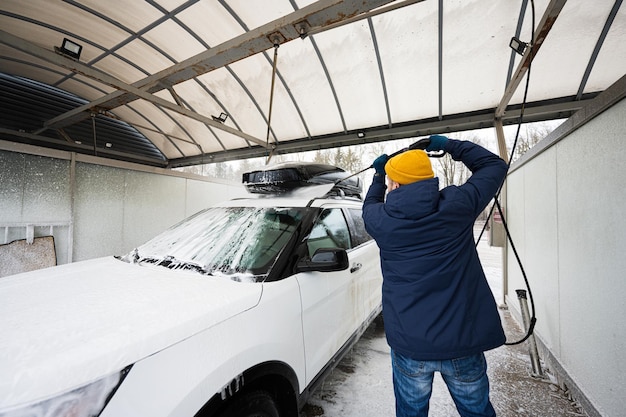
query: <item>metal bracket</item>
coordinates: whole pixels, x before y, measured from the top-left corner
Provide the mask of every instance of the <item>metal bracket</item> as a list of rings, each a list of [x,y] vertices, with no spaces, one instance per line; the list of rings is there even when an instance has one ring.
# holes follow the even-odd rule
[[[277,47],[282,43],[286,42],[286,38],[279,32],[272,32],[268,37],[268,38],[274,47]]]
[[[301,39],[305,39],[308,35],[309,31],[311,30],[311,26],[307,20],[303,20],[294,24],[294,27],[299,35]]]

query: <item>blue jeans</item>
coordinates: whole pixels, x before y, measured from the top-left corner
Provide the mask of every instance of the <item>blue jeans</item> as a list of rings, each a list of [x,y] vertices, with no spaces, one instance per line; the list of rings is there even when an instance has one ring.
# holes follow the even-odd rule
[[[462,417],[495,417],[496,413],[489,399],[489,381],[486,373],[487,364],[483,353],[456,359],[436,361],[420,361],[405,357],[392,350],[391,354],[392,360],[394,390],[396,401],[396,417],[428,417],[429,403],[431,395],[434,372],[440,372],[446,384],[458,411]]]

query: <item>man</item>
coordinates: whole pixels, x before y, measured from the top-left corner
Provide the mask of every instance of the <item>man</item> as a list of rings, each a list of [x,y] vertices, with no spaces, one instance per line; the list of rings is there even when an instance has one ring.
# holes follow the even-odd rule
[[[496,304],[483,272],[474,243],[473,225],[476,218],[492,199],[505,178],[507,165],[501,158],[476,144],[433,135],[426,152],[445,150],[454,160],[463,162],[472,172],[472,176],[462,186],[449,186],[440,190],[427,154],[421,150],[409,150],[390,159],[383,154],[374,161],[375,175],[363,205],[363,217],[367,230],[379,245],[383,278],[383,315],[387,340],[391,348],[394,387],[397,417],[427,417],[434,373],[440,372],[462,417],[496,416],[489,398],[489,388],[484,351],[503,345],[505,338]],[[385,187],[385,173],[389,181]]]

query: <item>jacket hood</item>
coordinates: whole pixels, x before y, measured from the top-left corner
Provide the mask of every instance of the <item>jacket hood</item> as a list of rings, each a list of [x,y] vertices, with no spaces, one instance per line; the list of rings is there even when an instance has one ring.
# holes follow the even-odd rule
[[[129,264],[112,257],[108,257],[49,268],[0,279],[0,367],[2,375],[0,379],[0,408],[41,400],[67,391],[117,371],[146,357],[257,305],[262,295],[262,283],[239,283],[227,279],[170,270],[160,267]]]
[[[396,218],[418,219],[426,216],[436,211],[439,204],[439,182],[438,178],[432,178],[402,186],[388,193],[385,203],[385,209],[389,216]]]

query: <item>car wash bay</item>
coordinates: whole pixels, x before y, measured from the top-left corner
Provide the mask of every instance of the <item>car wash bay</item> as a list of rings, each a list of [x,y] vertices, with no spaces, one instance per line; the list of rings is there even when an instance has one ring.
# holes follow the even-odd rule
[[[492,382],[505,410],[516,404],[528,407],[563,405],[559,410],[571,410],[569,395],[590,415],[620,415],[622,394],[626,386],[618,365],[624,351],[623,338],[615,336],[624,333],[623,279],[624,259],[618,253],[625,243],[626,227],[620,214],[626,206],[623,191],[626,172],[619,162],[626,154],[618,142],[624,127],[626,79],[622,80],[577,117],[572,117],[541,142],[532,154],[512,166],[507,185],[507,220],[536,298],[538,323],[535,334],[540,348],[540,356],[549,380],[532,379],[527,345],[500,348],[489,353]],[[66,263],[69,253],[77,260],[125,252],[145,238],[140,233],[154,233],[215,200],[218,188],[223,196],[237,197],[243,190],[236,185],[156,168],[148,169],[132,164],[111,164],[95,158],[59,152],[52,155],[39,149],[26,148],[31,154],[2,151],[2,214],[13,221],[4,228],[6,238],[31,223],[36,238],[38,229],[56,236],[59,263]],[[310,404],[320,406],[330,415],[334,407],[368,404],[360,395],[373,389],[381,395],[367,394],[367,398],[388,406],[392,400],[387,349],[379,322],[370,328],[365,338],[337,370]],[[502,250],[480,243],[479,249],[497,301],[509,307],[501,312],[510,337],[521,335],[519,306],[514,290],[525,286],[512,253],[498,259]],[[448,396],[440,390],[432,407],[450,407]],[[590,138],[594,138],[596,147],[615,150],[611,154],[587,152]],[[599,412],[595,407],[600,400],[615,412]],[[76,230],[69,235],[66,227],[48,225],[54,221],[73,226]],[[585,155],[586,171],[579,168],[577,155]],[[521,384],[528,388],[508,390]],[[610,198],[600,195],[599,186]]]
[[[512,236],[535,296],[537,321],[535,332],[541,359],[558,384],[539,383],[535,397],[560,399],[563,386],[591,416],[622,416],[626,394],[626,305],[625,258],[622,253],[626,242],[625,120],[626,14],[621,0],[506,2],[380,1],[360,2],[238,1],[159,1],[92,4],[88,2],[8,1],[0,5],[2,94],[0,128],[0,243],[53,236],[57,264],[124,252],[168,226],[220,198],[238,197],[239,187],[218,179],[208,179],[173,171],[175,167],[280,154],[491,127],[496,127],[502,156],[510,149],[510,138],[502,138],[502,126],[524,121],[563,119],[567,121],[512,165],[501,201]],[[521,320],[515,289],[526,287],[511,246],[507,243],[501,263],[497,301],[509,308],[503,313],[512,333]],[[528,379],[524,346],[505,351],[517,370],[508,375],[519,382]],[[532,33],[536,48],[514,53],[508,45],[513,37],[530,43]],[[363,341],[384,352],[380,329],[372,328],[373,338]],[[528,94],[524,94],[526,77],[530,72]],[[537,14],[531,25],[531,2]]]

